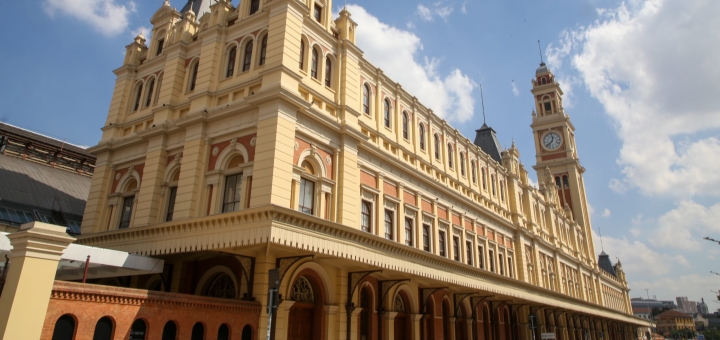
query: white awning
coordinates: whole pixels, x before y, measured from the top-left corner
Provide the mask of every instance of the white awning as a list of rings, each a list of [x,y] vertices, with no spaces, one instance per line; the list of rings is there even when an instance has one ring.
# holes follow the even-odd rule
[[[61,280],[82,280],[86,262],[89,254],[90,258],[87,278],[92,279],[127,276],[162,273],[164,264],[164,260],[130,254],[126,252],[80,245],[72,243],[64,251],[58,266],[56,275],[56,279]],[[0,256],[10,253],[12,248],[6,232],[0,232]],[[0,266],[4,266],[4,259],[0,261]]]

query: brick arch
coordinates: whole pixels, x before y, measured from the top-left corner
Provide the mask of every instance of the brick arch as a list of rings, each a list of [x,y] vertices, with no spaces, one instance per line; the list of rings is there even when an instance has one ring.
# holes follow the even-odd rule
[[[325,323],[325,306],[327,299],[326,287],[324,280],[318,272],[311,268],[306,268],[297,270],[288,287],[288,300],[291,296],[292,288],[298,279],[303,278],[309,282],[312,288],[314,300],[313,304],[295,302],[290,309],[287,328],[288,333],[296,332],[304,322],[312,322],[311,339],[316,340],[321,340],[325,338],[327,325]]]

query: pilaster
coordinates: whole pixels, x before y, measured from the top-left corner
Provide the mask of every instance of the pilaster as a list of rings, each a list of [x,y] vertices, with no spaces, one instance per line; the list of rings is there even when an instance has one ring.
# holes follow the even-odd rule
[[[160,222],[163,220],[158,218],[162,214],[161,210],[163,205],[162,198],[163,200],[162,183],[168,180],[165,177],[165,171],[167,164],[167,151],[164,150],[165,138],[164,134],[150,139],[148,143],[147,153],[145,159],[145,163],[141,185],[138,197],[139,202],[135,213],[134,226],[143,226],[156,222]]]

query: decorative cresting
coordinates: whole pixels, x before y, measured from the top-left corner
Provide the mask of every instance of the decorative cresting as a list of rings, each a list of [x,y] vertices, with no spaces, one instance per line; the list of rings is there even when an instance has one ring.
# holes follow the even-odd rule
[[[217,276],[212,282],[209,286],[206,295],[210,297],[222,298],[229,299],[235,299],[237,296],[236,291],[235,284],[231,277],[227,274],[224,273]]]
[[[395,312],[403,313],[406,312],[406,308],[403,300],[400,294],[396,294],[394,302],[394,306],[393,308]]]
[[[453,294],[453,298],[454,308],[455,313],[454,314],[456,318],[460,318],[460,310],[462,303],[465,299],[469,297],[478,294],[475,292],[471,292],[469,293],[459,293]]]
[[[293,285],[291,293],[290,299],[296,302],[309,303],[314,303],[314,295],[312,287],[309,281],[304,277],[302,276],[297,279]]]

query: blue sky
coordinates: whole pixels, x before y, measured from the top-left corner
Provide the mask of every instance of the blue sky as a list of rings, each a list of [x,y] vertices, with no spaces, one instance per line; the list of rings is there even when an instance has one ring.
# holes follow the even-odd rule
[[[515,142],[528,169],[534,164],[534,149],[530,125],[533,102],[529,84],[539,63],[538,38],[546,61],[559,80],[566,94],[564,104],[575,126],[578,149],[585,174],[594,230],[602,232],[604,249],[612,258],[619,257],[627,274],[632,297],[645,296],[645,288],[662,300],[687,295],[691,301],[705,297],[711,310],[719,308],[711,291],[720,289],[720,278],[709,271],[719,271],[720,245],[701,240],[704,235],[720,239],[720,139],[720,99],[719,92],[720,22],[712,16],[720,11],[720,1],[630,0],[623,2],[612,0],[501,0],[349,1],[348,6],[358,24],[358,43],[366,57],[470,138],[482,124],[479,84],[483,87],[487,123],[497,131],[503,147]],[[112,70],[122,65],[124,48],[141,29],[148,35],[149,19],[163,0],[144,1],[114,0],[42,0],[5,2],[6,26],[18,28],[0,37],[0,80],[0,120],[79,145],[96,145],[106,116],[115,80]],[[186,1],[174,0],[171,5],[180,9]]]

